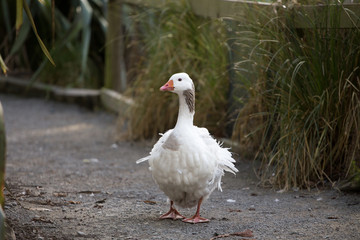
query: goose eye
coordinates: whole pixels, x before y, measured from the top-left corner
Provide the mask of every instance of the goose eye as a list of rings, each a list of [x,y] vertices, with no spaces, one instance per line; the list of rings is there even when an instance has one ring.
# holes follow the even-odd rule
[[[182,81],[181,77],[180,79],[179,77],[178,81]]]

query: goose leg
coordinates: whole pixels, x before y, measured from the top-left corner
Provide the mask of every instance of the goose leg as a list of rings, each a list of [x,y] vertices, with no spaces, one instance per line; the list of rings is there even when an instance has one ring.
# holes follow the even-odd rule
[[[166,213],[160,216],[160,219],[169,219],[169,218],[174,220],[186,218],[178,212],[173,206],[173,201],[171,201],[170,204],[170,210]]]
[[[203,223],[208,222],[211,220],[204,218],[200,217],[200,206],[203,200],[203,198],[201,197],[198,202],[197,208],[196,212],[194,216],[190,218],[183,219],[183,222],[190,223]]]

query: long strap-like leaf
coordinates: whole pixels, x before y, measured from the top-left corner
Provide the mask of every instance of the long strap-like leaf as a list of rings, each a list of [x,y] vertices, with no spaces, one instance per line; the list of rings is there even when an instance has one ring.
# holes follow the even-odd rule
[[[0,53],[0,66],[2,70],[2,71],[5,75],[7,71],[7,66],[6,66],[4,61]]]
[[[23,0],[16,0],[16,26],[15,24],[16,28],[16,32],[18,32],[23,22]]]
[[[56,65],[50,54],[45,45],[41,39],[37,31],[37,29],[34,20],[33,20],[31,12],[27,3],[26,4],[26,0],[23,0],[23,5],[26,13],[30,21],[34,32],[36,36],[40,46],[43,52],[49,60],[55,67]]]

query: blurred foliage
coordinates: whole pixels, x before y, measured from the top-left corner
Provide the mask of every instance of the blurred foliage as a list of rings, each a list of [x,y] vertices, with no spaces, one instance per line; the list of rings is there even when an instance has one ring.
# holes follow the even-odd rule
[[[227,69],[227,47],[225,43],[225,34],[222,22],[209,20],[194,15],[189,6],[184,0],[176,4],[170,4],[161,9],[140,9],[130,5],[125,9],[128,13],[123,22],[127,23],[126,31],[128,36],[133,36],[126,41],[128,46],[135,44],[140,47],[141,57],[137,57],[136,61],[129,73],[136,72],[133,83],[125,94],[134,98],[135,104],[130,108],[128,116],[130,124],[128,135],[131,139],[151,138],[162,132],[174,127],[177,118],[178,108],[178,99],[176,95],[160,92],[159,88],[176,72],[187,72],[193,80],[196,88],[196,105],[195,124],[208,127],[211,132],[218,136],[224,135],[227,110],[227,95],[229,84]]]
[[[16,3],[21,1],[4,0],[0,6],[1,17],[0,18],[0,35],[4,36],[0,45],[0,53],[4,58],[6,64],[9,69],[10,74],[23,73],[32,73],[32,80],[38,80],[42,82],[63,86],[97,88],[103,85],[102,81],[103,69],[103,50],[105,42],[105,35],[107,24],[104,16],[106,13],[106,0],[76,0],[56,1],[46,0],[40,1],[34,0],[24,1],[25,5],[29,5],[27,13],[23,18],[23,22],[16,17],[22,12],[17,9]],[[42,52],[45,46],[50,46],[50,53],[57,65],[55,68],[44,56]],[[13,26],[15,26],[15,19],[17,28],[20,27],[17,32]],[[34,29],[35,35],[30,30],[31,26]],[[52,8],[52,3],[56,4]],[[39,40],[39,44],[35,43]]]
[[[5,187],[5,179],[6,159],[6,138],[4,122],[2,103],[0,101],[0,239],[5,239],[5,215],[3,211],[4,206],[5,202],[4,192],[3,191]]]
[[[310,187],[327,181],[334,182],[340,179],[351,178],[351,173],[359,175],[354,166],[359,167],[360,151],[360,64],[360,32],[359,28],[339,29],[339,8],[325,8],[324,12],[316,14],[314,19],[310,19],[297,8],[275,16],[267,12],[249,12],[247,19],[240,19],[237,43],[241,48],[243,59],[236,64],[240,85],[248,88],[250,95],[247,105],[242,109],[234,129],[234,137],[241,142],[248,142],[247,138],[260,139],[257,157],[263,160],[260,174],[262,181],[286,189],[293,187]],[[294,28],[293,15],[296,10],[311,26],[308,30]],[[359,21],[359,17],[345,9],[354,22]],[[266,23],[258,20],[260,16]],[[249,79],[249,74],[254,77]]]
[[[5,177],[6,159],[6,139],[5,128],[4,123],[3,110],[1,102],[0,103],[0,207],[4,207],[5,200],[3,192],[3,190],[5,187]]]

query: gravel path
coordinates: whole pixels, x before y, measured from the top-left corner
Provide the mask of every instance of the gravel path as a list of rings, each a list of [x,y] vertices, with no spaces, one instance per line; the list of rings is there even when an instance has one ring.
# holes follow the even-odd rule
[[[166,198],[152,180],[147,164],[136,165],[135,161],[148,153],[151,148],[151,143],[116,142],[116,116],[100,111],[92,112],[77,106],[69,105],[38,99],[28,99],[7,95],[0,95],[4,110],[8,148],[7,171],[7,183],[11,192],[5,191],[7,199],[5,211],[17,239],[184,239],[360,239],[360,195],[352,193],[341,193],[334,190],[324,190],[298,191],[279,193],[272,189],[258,188],[251,162],[238,159],[237,167],[240,171],[236,177],[228,173],[223,180],[223,192],[216,191],[203,205],[201,212],[203,216],[211,219],[210,223],[190,224],[169,220],[158,220],[159,215],[168,210]],[[191,216],[196,209],[182,209],[181,213],[186,216]],[[252,231],[252,236],[243,234]]]

